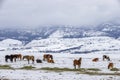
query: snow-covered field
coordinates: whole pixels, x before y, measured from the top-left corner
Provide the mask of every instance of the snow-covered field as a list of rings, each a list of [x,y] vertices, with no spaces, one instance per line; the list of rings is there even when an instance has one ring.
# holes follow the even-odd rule
[[[62,54],[58,53],[50,53],[53,55],[55,63],[54,64],[45,62],[43,60],[43,63],[37,63],[31,64],[31,61],[29,65],[26,60],[25,61],[23,60],[21,61],[17,60],[17,62],[15,62],[11,63],[10,60],[7,64],[5,61],[4,56],[8,54],[22,53],[20,54],[25,55],[34,55],[36,60],[37,58],[42,59],[43,59],[43,54],[45,53],[35,53],[27,51],[17,50],[15,51],[1,51],[0,54],[0,65],[9,65],[14,68],[14,70],[0,69],[0,77],[1,79],[16,80],[120,80],[120,76],[116,75],[97,75],[81,74],[78,72],[67,71],[59,72],[53,71],[41,70],[37,70],[37,69],[45,67],[55,68],[53,67],[64,68],[68,68],[73,69],[73,60],[75,59],[79,59],[77,58],[82,57],[82,61],[81,68],[96,68],[101,70],[100,73],[120,73],[120,71],[111,71],[107,69],[107,64],[108,66],[109,61],[102,61],[102,57],[104,54],[108,54],[106,55],[110,56],[111,60],[110,62],[113,62],[115,67],[119,69],[120,67],[119,62],[120,64],[120,56],[119,51],[113,51],[105,52],[100,51],[102,52],[83,54],[72,54],[66,53]],[[24,66],[30,66],[30,65],[36,67],[36,70],[26,70],[16,69],[16,68],[20,68]],[[99,61],[97,62],[92,62],[92,59],[98,57],[99,59]]]
[[[113,62],[114,64],[114,68],[116,68],[120,69],[120,40],[109,37],[88,37],[86,38],[75,38],[71,39],[57,38],[50,38],[46,39],[34,40],[27,44],[28,45],[22,45],[24,44],[20,41],[11,39],[7,39],[2,41],[0,41],[0,65],[8,65],[15,69],[0,69],[0,80],[24,80],[120,80],[120,75],[114,75],[118,73],[120,74],[120,71],[111,71],[107,69],[109,62]],[[38,58],[42,60],[43,58],[44,51],[61,51],[59,50],[63,50],[63,52],[55,53],[48,53],[53,55],[55,63],[53,64],[43,61],[43,63],[36,63],[36,61],[33,65],[31,61],[29,65],[26,60],[19,61],[11,63],[9,60],[9,62],[5,62],[5,55],[12,54],[17,54],[19,53],[23,55],[34,55],[36,60]],[[41,68],[49,67],[50,68],[56,68],[54,67],[61,68],[65,68],[74,69],[73,64],[73,60],[76,59],[80,59],[78,58],[82,57],[82,61],[81,68],[90,69],[98,69],[101,71],[95,71],[93,72],[106,74],[106,75],[98,74],[91,75],[86,73],[86,74],[81,73],[77,71],[55,71],[41,70]],[[105,53],[107,55],[110,57],[111,61],[104,61],[103,62],[102,57]],[[25,66],[31,66],[35,67],[35,69],[29,70],[19,69]],[[94,58],[99,58],[99,61],[97,62],[92,62],[93,57]],[[81,52],[82,54],[72,54],[75,52]],[[83,54],[85,51],[89,51],[88,52],[87,54]],[[107,75],[108,74],[113,74],[111,75]]]

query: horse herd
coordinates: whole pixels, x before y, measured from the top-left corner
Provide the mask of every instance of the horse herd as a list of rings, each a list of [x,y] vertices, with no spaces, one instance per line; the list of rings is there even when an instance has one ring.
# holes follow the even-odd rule
[[[78,66],[78,68],[80,68],[82,60],[81,56],[78,60],[74,59],[76,60],[73,60],[73,65],[76,70],[76,66]],[[103,55],[103,61],[107,60],[110,61],[110,57],[106,55]],[[114,64],[111,62],[110,62],[107,67],[109,68],[107,69],[113,69]],[[99,60],[99,58],[95,58],[91,60],[94,62],[98,62]]]
[[[25,60],[25,58],[28,62],[29,65],[30,61],[31,60],[34,65],[35,59],[36,58],[32,55],[28,55],[22,56],[22,54],[12,54],[10,55],[5,55],[5,60],[7,63],[9,59],[11,62],[16,62],[17,58],[19,60]],[[50,54],[44,54],[43,57],[43,61],[47,61],[49,63],[54,63],[53,56]],[[36,59],[37,64],[38,63],[42,63],[42,60],[40,59]]]
[[[13,54],[9,55],[5,55],[5,60],[7,63],[9,59],[11,62],[16,62],[17,58],[19,60],[25,60],[25,58],[28,62],[29,65],[30,61],[31,60],[34,65],[34,63],[36,60],[36,63],[42,63],[42,60],[41,59],[37,59],[35,60],[35,57],[32,55],[27,55],[23,56],[22,54]],[[47,61],[49,63],[55,63],[53,57],[53,55],[49,54],[44,54],[43,57],[43,61]],[[79,69],[81,66],[82,61],[82,57],[81,56],[78,60],[76,59],[73,60],[73,65],[75,70],[76,68],[77,65]],[[107,60],[110,61],[110,57],[106,55],[103,55],[103,61]],[[108,69],[112,69],[114,65],[113,64],[111,61],[108,65]],[[95,58],[91,60],[94,62],[98,62],[99,60],[99,58]]]

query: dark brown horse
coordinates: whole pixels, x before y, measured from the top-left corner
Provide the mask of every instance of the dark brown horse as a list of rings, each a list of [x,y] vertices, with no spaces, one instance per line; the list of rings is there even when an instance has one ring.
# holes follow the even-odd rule
[[[108,69],[113,69],[114,64],[111,62],[108,64]]]
[[[27,56],[23,56],[23,60],[26,59],[27,59],[29,65],[29,62],[31,59],[33,64],[34,62],[34,56],[26,55]]]
[[[43,57],[43,61],[48,60],[48,58],[53,59],[53,56],[50,54],[44,54]]]
[[[80,59],[78,60],[75,59],[73,62],[73,65],[76,70],[76,66],[77,64],[79,69],[81,65],[82,58],[78,58]]]
[[[37,64],[38,63],[42,63],[42,60],[40,59],[36,59]]]
[[[16,61],[17,56],[12,54],[10,55],[5,55],[5,61],[8,62],[8,58],[12,63],[14,59],[15,63]]]
[[[92,59],[93,62],[95,62],[99,61],[99,58],[96,58]]]
[[[106,60],[110,61],[110,57],[106,55],[103,55],[103,62],[106,58]]]

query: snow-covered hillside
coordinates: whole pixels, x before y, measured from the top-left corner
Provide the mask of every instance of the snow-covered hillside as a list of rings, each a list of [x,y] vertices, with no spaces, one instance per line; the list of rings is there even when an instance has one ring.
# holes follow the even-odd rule
[[[6,50],[19,49],[23,46],[22,42],[18,40],[10,39],[6,39],[2,41],[0,41],[0,50]]]
[[[39,51],[46,51],[61,52],[65,52],[76,53],[74,52],[82,53],[82,52],[84,53],[98,51],[109,51],[120,50],[120,41],[116,39],[109,37],[89,37],[85,38],[75,38],[71,39],[67,38],[50,38],[38,40],[34,40],[30,42],[30,43],[25,46],[26,47],[30,47],[38,50]]]
[[[54,37],[50,38],[37,40],[33,40],[29,43],[25,45],[20,41],[12,39],[7,39],[0,42],[1,49],[0,47],[0,49],[1,51],[6,50],[18,50],[18,49],[34,51],[42,52],[46,52],[61,53],[61,52],[66,53],[87,53],[99,51],[120,51],[120,41],[119,39],[115,39],[111,37],[107,37],[103,36],[105,37],[94,37],[78,38],[52,38]]]

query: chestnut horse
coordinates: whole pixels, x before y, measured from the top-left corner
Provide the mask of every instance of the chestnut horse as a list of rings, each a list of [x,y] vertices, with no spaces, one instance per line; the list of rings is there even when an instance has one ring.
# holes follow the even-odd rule
[[[73,62],[73,65],[76,70],[76,66],[77,64],[79,69],[81,65],[82,58],[78,58],[80,59],[78,60],[75,59]]]
[[[110,57],[106,55],[103,55],[103,62],[106,58],[106,60],[110,61]]]
[[[47,60],[48,63],[54,63],[54,60],[49,58]]]
[[[93,62],[97,62],[99,59],[100,58],[96,58],[92,59]]]
[[[16,56],[18,59],[22,60],[22,55],[20,54],[15,54],[13,55],[17,55]]]
[[[34,56],[25,55],[27,56],[23,56],[23,60],[26,59],[27,59],[29,65],[29,62],[31,59],[33,64],[34,62]]]
[[[53,59],[53,56],[50,54],[44,54],[43,57],[43,61],[47,60],[48,58]]]
[[[108,69],[113,69],[114,64],[111,62],[108,64]]]

